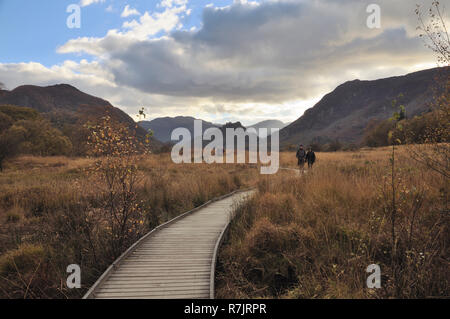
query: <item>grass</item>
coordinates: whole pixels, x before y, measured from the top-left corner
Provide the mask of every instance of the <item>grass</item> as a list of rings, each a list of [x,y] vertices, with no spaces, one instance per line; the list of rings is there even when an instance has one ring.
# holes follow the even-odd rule
[[[137,186],[137,196],[145,214],[141,228],[132,230],[134,239],[158,225],[214,197],[242,188],[257,185],[259,192],[246,203],[238,208],[227,241],[220,251],[217,273],[216,296],[222,298],[415,298],[435,296],[449,296],[448,237],[448,182],[434,172],[420,166],[409,158],[407,150],[401,146],[398,151],[395,181],[396,217],[392,243],[390,148],[366,149],[351,152],[317,153],[317,164],[299,176],[288,170],[280,170],[276,175],[260,175],[258,166],[241,164],[173,164],[168,154],[155,154],[141,158],[138,164],[142,178]],[[8,162],[0,176],[0,298],[80,298],[114,259],[108,248],[108,221],[102,211],[102,184],[85,170],[93,162],[87,158],[42,157],[24,156]],[[67,277],[66,266],[76,263],[82,268],[82,289],[67,289],[65,283]],[[366,267],[371,264],[380,264],[382,276],[382,289],[366,289]],[[296,168],[295,153],[284,152],[280,154],[280,166]]]
[[[87,158],[39,157],[23,156],[7,163],[4,172],[0,174],[0,298],[80,298],[114,259],[109,250],[108,243],[108,217],[102,213],[102,185],[91,175],[86,173],[86,169],[93,162]],[[139,171],[142,176],[136,190],[138,201],[144,209],[143,227],[131,230],[135,239],[160,224],[217,196],[254,184],[257,178],[256,169],[248,169],[246,165],[219,165],[195,164],[177,165],[172,162],[169,154],[156,154],[144,157],[138,163]],[[73,263],[81,265],[83,289],[67,289],[65,283],[67,276],[66,267]]]
[[[220,298],[419,298],[450,295],[448,279],[450,274],[448,265],[449,223],[447,205],[448,182],[433,172],[419,166],[407,156],[407,150],[400,147],[395,178],[397,207],[394,231],[396,244],[392,245],[392,233],[389,160],[390,147],[352,152],[317,153],[318,161],[312,170],[301,176],[293,176],[292,172],[283,170],[279,174],[261,178],[258,184],[259,192],[248,202],[239,208],[230,228],[229,239],[220,252],[215,295]],[[371,264],[380,264],[382,275],[382,289],[367,289],[366,284],[366,267]],[[281,160],[282,166],[295,167],[295,157],[293,153],[282,153]]]

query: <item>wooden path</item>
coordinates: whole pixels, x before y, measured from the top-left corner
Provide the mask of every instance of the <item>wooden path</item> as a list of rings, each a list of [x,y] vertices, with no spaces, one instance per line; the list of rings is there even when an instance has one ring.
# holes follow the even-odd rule
[[[126,299],[156,298],[161,299],[190,298],[214,298],[214,276],[217,251],[230,220],[235,204],[243,200],[254,191],[236,192],[207,203],[160,226],[143,237],[112,264],[83,298],[108,299]]]

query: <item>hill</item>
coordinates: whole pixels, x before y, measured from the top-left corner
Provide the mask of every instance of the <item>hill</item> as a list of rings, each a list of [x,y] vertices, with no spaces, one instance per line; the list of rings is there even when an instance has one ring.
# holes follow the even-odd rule
[[[250,128],[254,128],[258,131],[261,128],[267,128],[268,134],[270,134],[270,129],[277,129],[279,130],[285,127],[288,124],[283,123],[282,121],[276,120],[266,120],[257,123],[247,127]],[[259,137],[265,138],[267,136],[264,134],[262,134],[258,132]]]
[[[147,133],[144,129],[136,125],[136,123],[128,114],[113,106],[107,101],[97,97],[87,94],[68,84],[59,84],[45,87],[30,85],[20,86],[11,91],[3,90],[0,95],[0,104],[28,107],[40,112],[43,116],[51,121],[52,125],[59,129],[72,140],[74,146],[81,143],[79,140],[84,140],[84,132],[83,125],[89,121],[97,121],[108,113],[113,120],[124,124],[134,131],[138,137],[143,138]],[[153,139],[150,143],[152,147],[157,148],[161,144]],[[80,148],[79,152],[83,152]]]
[[[149,121],[140,121],[139,125],[146,130],[152,130],[156,139],[164,143],[171,142],[171,132],[178,127],[187,128],[190,132],[192,137],[194,137],[194,121],[197,118],[182,116],[178,116],[176,117],[165,117],[159,118]],[[254,128],[257,130],[260,128],[276,128],[280,129],[286,126],[286,124],[278,120],[266,120],[247,127],[248,128]],[[202,135],[206,129],[214,127],[222,129],[228,127],[234,128],[239,127],[245,128],[238,122],[235,123],[236,127],[234,127],[231,123],[221,124],[217,124],[202,120]],[[264,135],[259,137],[265,137]]]
[[[253,128],[257,129],[262,128],[276,128],[281,129],[285,127],[286,125],[286,124],[279,120],[265,120],[252,125],[248,126],[248,128]]]
[[[392,107],[392,101],[397,98],[401,104],[405,105],[408,117],[420,114],[428,110],[429,104],[432,100],[437,78],[448,78],[450,74],[450,68],[437,68],[416,72],[410,74],[371,81],[364,81],[356,80],[347,82],[339,86],[333,91],[325,96],[313,107],[309,109],[298,119],[280,131],[280,142],[282,146],[301,143],[306,144],[313,142],[324,143],[337,139],[342,142],[355,143],[361,142],[364,134],[364,130],[369,122],[374,119],[383,120],[392,116],[393,112],[397,110]]]

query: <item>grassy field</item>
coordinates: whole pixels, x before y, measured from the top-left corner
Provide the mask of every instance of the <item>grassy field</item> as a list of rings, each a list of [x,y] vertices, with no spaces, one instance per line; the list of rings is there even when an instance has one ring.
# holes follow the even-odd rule
[[[255,166],[243,165],[172,164],[168,154],[155,154],[140,158],[138,165],[141,176],[136,191],[144,215],[135,228],[130,229],[130,243],[161,223],[214,197],[242,188],[257,186],[260,192],[238,209],[230,229],[229,237],[220,253],[217,275],[217,298],[362,298],[449,296],[448,233],[448,185],[442,177],[412,161],[403,147],[397,151],[394,180],[389,160],[391,148],[377,148],[351,152],[317,153],[318,160],[313,169],[301,174],[282,169],[276,175],[260,175]],[[110,228],[103,207],[105,194],[99,181],[86,171],[93,161],[85,158],[48,157],[20,157],[7,163],[0,177],[0,298],[79,298],[115,258],[109,246]],[[80,264],[83,289],[66,289],[66,267],[70,264]],[[382,289],[366,289],[366,267],[371,264],[379,264],[382,272]],[[296,168],[295,153],[285,152],[280,155],[281,166]],[[392,224],[392,201],[395,197],[395,220]],[[392,180],[396,188],[392,197]]]
[[[87,173],[87,169],[94,161],[83,158],[72,159],[64,157],[21,157],[15,160],[8,162],[0,176],[0,298],[80,298],[115,258],[109,246],[111,234],[109,227],[108,218],[103,209],[105,195],[102,184],[93,176]],[[255,184],[257,177],[257,171],[244,165],[219,165],[195,164],[177,165],[172,163],[169,154],[148,155],[138,162],[141,178],[137,186],[137,200],[144,213],[138,227],[130,229],[129,244],[139,238],[144,233],[158,225],[217,196]],[[82,281],[83,289],[66,289],[66,267],[70,264],[80,264],[82,271]]]
[[[262,177],[258,184],[259,193],[237,211],[237,216],[232,222],[228,241],[220,253],[217,277],[217,298],[413,298],[449,296],[450,267],[448,263],[449,253],[448,181],[410,159],[408,150],[403,146],[397,150],[393,179],[390,159],[391,147],[348,152],[317,153],[318,161],[314,168],[299,177],[284,169],[277,175]],[[378,264],[381,269],[381,289],[366,289],[366,267],[371,264]],[[295,167],[295,157],[293,153],[282,153],[281,160],[282,166]]]

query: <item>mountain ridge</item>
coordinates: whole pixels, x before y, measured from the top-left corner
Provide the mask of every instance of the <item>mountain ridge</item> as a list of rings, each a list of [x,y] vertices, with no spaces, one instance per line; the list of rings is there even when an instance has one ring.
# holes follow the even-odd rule
[[[432,68],[403,75],[374,80],[354,80],[343,83],[327,94],[311,108],[305,111],[302,116],[280,131],[280,142],[282,146],[301,143],[306,144],[314,142],[323,143],[338,139],[343,142],[352,143],[361,143],[365,128],[371,119],[383,120],[389,118],[397,110],[391,106],[393,100],[397,99],[406,106],[408,116],[418,115],[426,111],[433,97],[434,89],[436,85],[435,78],[439,76],[449,76],[449,68]],[[403,97],[399,98],[402,93]]]
[[[19,86],[10,91],[4,90],[0,93],[0,105],[12,105],[22,107],[28,107],[36,110],[42,114],[51,121],[54,126],[65,131],[70,135],[76,131],[83,132],[83,125],[90,121],[95,122],[105,115],[110,115],[112,119],[127,126],[132,131],[134,131],[139,138],[143,138],[148,134],[145,130],[138,126],[134,120],[127,114],[104,99],[85,93],[73,86],[68,84],[58,84],[47,86],[25,85]],[[159,142],[152,138],[150,141],[150,146],[156,148],[160,146]]]
[[[201,120],[203,133],[206,129],[215,127],[221,129],[229,127],[232,128],[240,127],[244,128],[244,127],[239,121],[235,122],[230,122],[223,124],[214,123],[190,116],[180,116],[170,117],[159,117],[149,121],[140,121],[139,125],[147,130],[149,129],[153,131],[155,138],[164,143],[171,143],[171,132],[176,128],[180,127],[187,128],[190,132],[192,137],[194,137],[193,127],[194,129],[194,120]],[[250,126],[245,127],[245,128],[253,128],[258,129],[263,127],[270,128],[276,128],[285,127],[284,123],[278,120],[265,120],[256,123]],[[234,123],[238,123],[236,127],[232,126]]]

